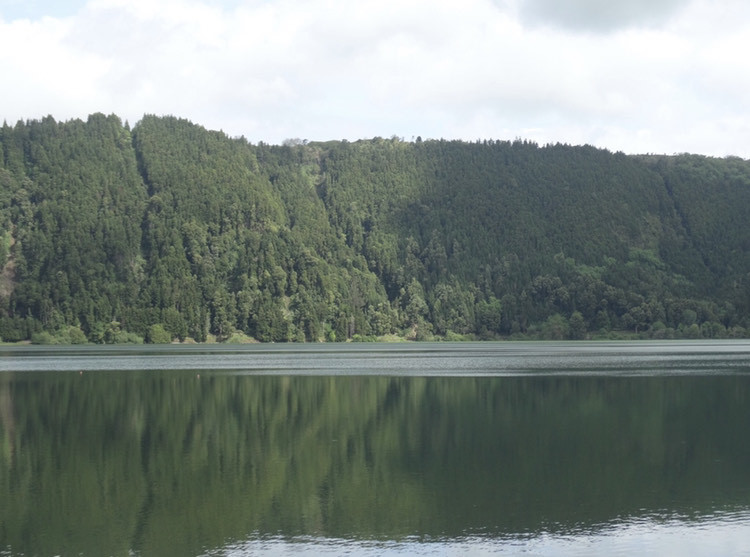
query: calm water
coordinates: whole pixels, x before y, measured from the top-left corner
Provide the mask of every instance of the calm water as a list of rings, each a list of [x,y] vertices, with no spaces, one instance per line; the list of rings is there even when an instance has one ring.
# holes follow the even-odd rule
[[[219,346],[0,348],[0,555],[156,555],[161,556],[336,555],[750,555],[750,342],[670,343],[527,343]]]

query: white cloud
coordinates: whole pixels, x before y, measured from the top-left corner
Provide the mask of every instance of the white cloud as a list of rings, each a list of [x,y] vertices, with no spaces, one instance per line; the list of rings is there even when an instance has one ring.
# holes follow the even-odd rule
[[[275,0],[226,0],[91,0],[86,7],[64,18],[0,21],[1,117],[11,121],[51,114],[57,118],[84,117],[94,111],[114,112],[133,123],[145,113],[173,114],[256,141],[279,142],[287,137],[326,139],[398,135],[471,139],[525,137],[542,142],[590,143],[627,152],[694,152],[750,156],[750,62],[745,55],[750,42],[749,8],[739,0],[727,0],[718,8],[707,0],[669,0],[623,4],[604,15],[590,12],[587,0],[569,4],[577,23],[563,20],[546,0],[466,0],[460,4],[446,0]]]
[[[74,114],[82,104],[95,102],[99,78],[103,75],[107,62],[83,53],[60,47],[72,27],[71,20],[44,18],[37,21],[23,19],[8,23],[0,23],[0,75],[4,76],[0,84],[0,95],[3,99],[4,109],[17,118],[43,116],[52,113],[59,113],[64,117]]]

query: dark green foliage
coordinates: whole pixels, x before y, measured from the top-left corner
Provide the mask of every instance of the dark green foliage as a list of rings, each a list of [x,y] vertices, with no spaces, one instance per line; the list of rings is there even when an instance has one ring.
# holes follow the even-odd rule
[[[116,117],[96,114],[83,121],[56,122],[52,117],[0,127],[0,337],[5,340],[81,342],[81,332],[92,342],[247,338],[276,342],[363,339],[395,333],[412,338],[581,338],[616,335],[662,338],[745,336],[750,312],[750,162],[732,158],[627,156],[593,148],[513,142],[401,141],[397,139],[321,143],[287,142],[284,146],[252,145],[173,117],[146,116],[131,130]]]

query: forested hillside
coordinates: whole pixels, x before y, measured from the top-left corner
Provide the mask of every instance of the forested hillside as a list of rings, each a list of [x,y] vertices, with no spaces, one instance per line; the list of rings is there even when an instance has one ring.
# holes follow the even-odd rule
[[[695,155],[631,156],[593,148],[500,141],[474,142],[384,139],[319,143],[288,141],[284,146],[254,145],[173,117],[146,116],[132,128],[115,116],[96,114],[83,121],[57,122],[51,117],[0,128],[0,336],[4,341],[65,342],[160,342],[182,340],[338,341],[392,335],[413,339],[743,337],[750,331],[750,161],[735,158],[715,159]]]

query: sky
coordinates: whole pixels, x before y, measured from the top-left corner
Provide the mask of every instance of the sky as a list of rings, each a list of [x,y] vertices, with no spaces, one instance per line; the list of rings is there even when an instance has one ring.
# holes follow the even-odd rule
[[[385,137],[479,140],[528,140],[540,143],[588,144],[626,153],[692,153],[750,158],[750,2],[739,0],[404,0],[0,0],[0,118],[10,124],[51,115],[60,122],[98,112],[113,113],[133,125],[145,114],[172,115],[254,142],[279,143],[290,137],[315,141]]]

